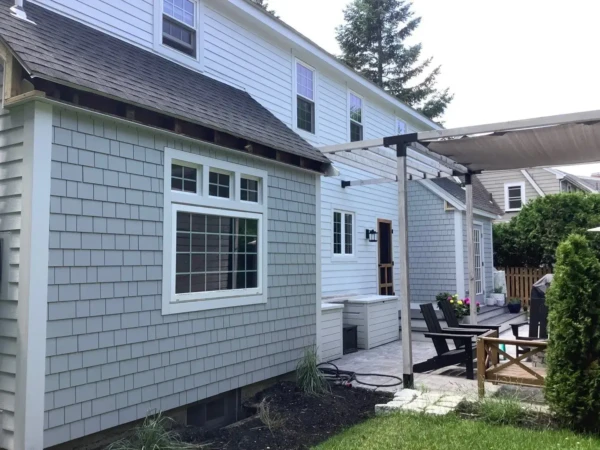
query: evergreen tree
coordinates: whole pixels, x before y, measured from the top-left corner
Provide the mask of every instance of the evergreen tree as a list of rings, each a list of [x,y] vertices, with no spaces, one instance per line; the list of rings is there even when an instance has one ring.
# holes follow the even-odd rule
[[[337,28],[337,39],[342,51],[341,60],[403,102],[417,109],[430,118],[439,118],[453,98],[448,89],[438,90],[436,86],[436,79],[440,72],[440,65],[430,70],[432,57],[420,62],[422,44],[408,45],[404,42],[420,24],[421,18],[415,17],[411,9],[412,3],[402,0],[353,0],[344,11],[345,23]]]
[[[252,0],[253,2],[262,8],[269,13],[278,18],[280,16],[277,16],[274,10],[270,9],[269,8],[268,2],[265,0]]]

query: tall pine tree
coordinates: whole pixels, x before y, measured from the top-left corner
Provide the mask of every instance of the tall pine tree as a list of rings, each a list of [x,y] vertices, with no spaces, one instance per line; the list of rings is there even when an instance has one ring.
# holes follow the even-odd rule
[[[337,39],[342,51],[341,60],[403,102],[415,108],[432,119],[439,118],[453,98],[448,89],[439,90],[436,86],[436,79],[440,72],[440,66],[430,69],[432,57],[420,62],[422,44],[408,45],[404,42],[420,24],[421,18],[415,17],[411,9],[413,3],[402,0],[353,0],[344,11],[345,23],[337,28]]]
[[[280,16],[277,16],[274,10],[270,9],[269,8],[268,2],[265,0],[252,0],[253,2],[262,8],[269,13],[278,18]]]

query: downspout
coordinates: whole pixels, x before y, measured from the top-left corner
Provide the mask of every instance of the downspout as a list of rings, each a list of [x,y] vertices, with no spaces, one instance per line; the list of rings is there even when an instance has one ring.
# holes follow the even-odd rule
[[[21,20],[23,20],[30,23],[34,24],[36,23],[28,19],[26,13],[24,9],[24,0],[15,0],[15,4],[11,7],[10,6],[10,11],[11,15]]]

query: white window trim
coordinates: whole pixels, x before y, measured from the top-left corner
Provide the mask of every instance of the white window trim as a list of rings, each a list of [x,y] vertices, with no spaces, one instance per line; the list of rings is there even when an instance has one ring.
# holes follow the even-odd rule
[[[356,235],[357,237],[356,226],[356,214],[351,211],[346,211],[338,209],[333,209],[331,215],[332,222],[331,223],[331,249],[332,259],[337,260],[349,260],[356,259],[356,246],[357,242]],[[341,245],[342,253],[338,254],[334,253],[334,217],[333,217],[335,213],[339,213],[342,215],[341,232]],[[345,253],[345,215],[349,213],[352,217],[352,240],[353,238],[352,247],[352,253]]]
[[[313,140],[318,136],[319,126],[319,113],[318,90],[317,88],[318,84],[318,72],[314,67],[297,58],[292,58],[292,81],[293,85],[292,94],[292,123],[294,131],[301,135],[304,138]],[[314,103],[314,133],[311,133],[297,126],[297,98],[299,95]],[[306,98],[297,92],[297,64],[301,65],[313,72],[313,99]]]
[[[348,89],[347,96],[347,113],[346,117],[347,131],[347,138],[349,143],[351,139],[351,122],[357,123],[362,126],[362,139],[365,139],[365,104],[365,98],[361,95],[352,90]],[[361,123],[351,119],[350,113],[351,115],[351,96],[355,96],[361,100]]]
[[[510,182],[504,184],[504,208],[505,212],[511,212],[520,211],[526,202],[525,187],[525,182]],[[510,187],[521,187],[521,208],[509,208],[509,200],[508,191]]]
[[[268,210],[266,185],[268,173],[265,171],[169,148],[165,148],[164,179],[163,259],[162,315],[164,315],[267,303],[267,268],[268,264],[267,249],[267,236]],[[193,293],[187,294],[175,294],[175,265],[176,211],[185,211],[226,216],[254,218],[259,220],[258,287],[252,289]],[[200,166],[199,171],[202,171],[201,186],[197,194],[179,192],[170,190],[171,164],[182,162]],[[213,169],[229,172],[234,180],[230,199],[208,196],[208,172]],[[248,176],[259,180],[259,203],[241,201],[239,190],[241,176]]]
[[[195,18],[196,56],[191,56],[163,44],[162,39],[163,0],[154,0],[154,24],[153,28],[154,40],[154,50],[159,54],[195,70],[204,71],[204,38],[203,38],[205,26],[204,19],[205,15],[204,8],[204,0],[189,0],[195,3]]]

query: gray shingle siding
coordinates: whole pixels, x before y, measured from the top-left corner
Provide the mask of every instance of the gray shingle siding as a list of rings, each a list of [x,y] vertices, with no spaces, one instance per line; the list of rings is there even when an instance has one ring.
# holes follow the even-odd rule
[[[316,331],[316,176],[242,155],[222,152],[142,129],[55,108],[51,204],[49,310],[47,337],[45,445],[52,445],[141,418],[151,409],[167,410],[293,370],[305,347],[314,343]],[[161,310],[163,191],[163,150],[165,146],[268,170],[268,304],[163,316]]]
[[[7,281],[3,283],[0,304],[0,346],[1,350],[0,361],[0,390],[2,414],[2,432],[0,432],[0,447],[7,448],[12,447],[14,426],[17,337],[17,315],[21,219],[21,200],[22,188],[24,115],[22,108],[16,108],[9,112],[0,110],[0,218],[0,230],[4,235],[3,252],[7,252],[8,266],[3,271]]]
[[[454,212],[444,210],[444,201],[416,181],[410,181],[408,185],[408,216],[409,226],[408,230],[409,246],[409,271],[410,297],[412,303],[425,303],[435,301],[435,295],[442,291],[452,292],[456,290],[454,220]]]

